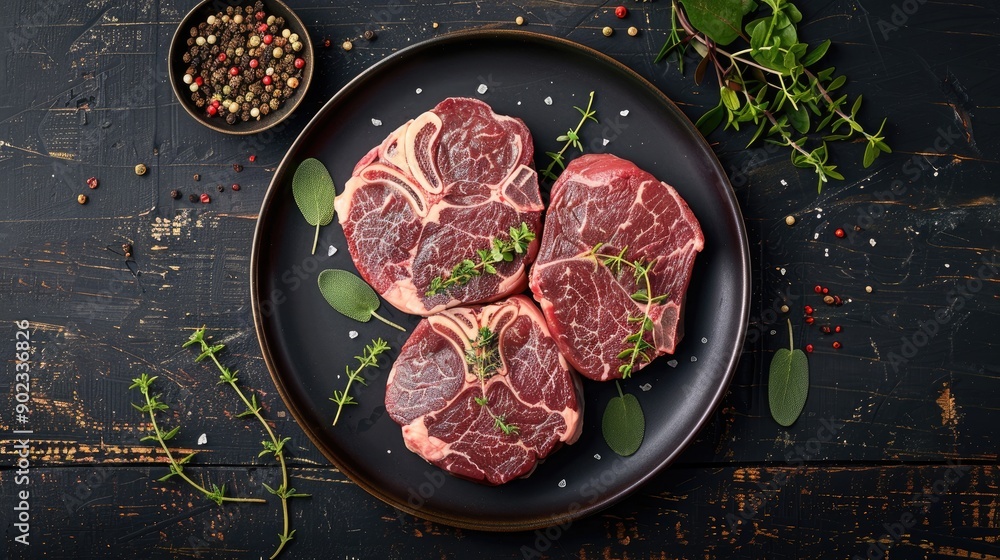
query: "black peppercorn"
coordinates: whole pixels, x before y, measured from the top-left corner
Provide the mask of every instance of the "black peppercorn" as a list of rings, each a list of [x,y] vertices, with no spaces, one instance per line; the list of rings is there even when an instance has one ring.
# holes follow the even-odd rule
[[[370,41],[374,41],[377,37],[376,33],[372,30],[366,30],[364,33],[364,39]]]
[[[193,194],[190,194],[188,197],[189,201],[192,202],[198,202],[199,199],[197,195]]]
[[[180,198],[181,194],[180,190],[174,189],[170,191],[170,194],[171,198],[176,199]]]
[[[219,192],[223,192],[224,190],[224,189],[223,185],[220,184],[216,186],[216,190]]]
[[[200,175],[200,174],[195,173],[193,176],[193,180],[196,181],[200,181],[201,176]]]
[[[238,173],[243,171],[243,167],[241,164],[235,163],[234,163],[233,166],[232,165],[234,171]]]

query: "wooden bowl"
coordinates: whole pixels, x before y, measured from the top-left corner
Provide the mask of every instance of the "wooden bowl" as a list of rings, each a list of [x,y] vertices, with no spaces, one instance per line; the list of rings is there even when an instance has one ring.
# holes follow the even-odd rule
[[[204,0],[195,6],[183,19],[175,32],[168,51],[169,78],[174,94],[187,113],[197,121],[207,127],[222,133],[236,135],[250,135],[266,130],[280,123],[295,111],[304,98],[312,79],[314,59],[313,48],[308,31],[299,17],[285,4],[279,0],[263,0],[264,10],[267,14],[284,18],[286,27],[299,36],[304,48],[296,55],[306,60],[299,86],[294,95],[284,101],[280,108],[256,119],[229,124],[221,117],[209,117],[204,109],[197,107],[191,99],[190,92],[182,79],[188,68],[188,64],[183,61],[183,55],[188,50],[187,42],[191,28],[206,20],[210,16],[224,11],[228,6],[243,7],[254,2],[251,0],[239,1],[215,0]]]

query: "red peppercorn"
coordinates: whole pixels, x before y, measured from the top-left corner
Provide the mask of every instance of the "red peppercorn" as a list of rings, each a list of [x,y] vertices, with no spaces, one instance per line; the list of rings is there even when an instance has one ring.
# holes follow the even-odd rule
[[[235,183],[231,187],[233,191],[239,191],[241,188],[239,184]]]
[[[324,48],[328,48],[331,47],[332,43],[330,39],[329,38],[325,38],[322,43]]]
[[[199,76],[195,78],[195,85],[196,83],[199,87],[200,86],[204,84],[204,79],[200,76]]]
[[[823,294],[827,294],[829,293],[829,289],[825,287],[821,289]]]
[[[814,349],[813,345],[811,344],[807,344],[805,347],[805,351],[808,353],[812,353]]]
[[[91,178],[87,179],[87,184],[90,189],[95,189],[97,188],[99,183],[97,178],[95,177],[89,177]]]
[[[805,318],[805,323],[808,324],[813,324],[815,320],[814,317],[810,316],[809,316]]]
[[[269,76],[265,75],[262,79],[262,83],[266,86],[272,84],[272,80],[271,76]]]
[[[296,58],[294,61],[294,67],[297,69],[302,69],[305,65],[305,60],[302,58]]]
[[[253,155],[253,154],[248,157],[249,162],[253,163],[254,162],[256,161],[256,155]]]
[[[230,70],[230,72],[229,72],[231,76],[235,76],[239,75],[239,68],[235,66],[233,66]]]
[[[824,334],[830,334],[831,332],[831,328],[827,325],[823,325],[821,328],[821,332]]]
[[[804,311],[806,315],[812,315],[814,311],[814,310],[811,306],[807,305],[804,307]]]
[[[823,290],[822,286],[818,285],[817,284],[814,288],[814,292],[818,294],[823,292]]]
[[[626,7],[622,5],[621,5],[616,8],[615,9],[615,15],[620,19],[622,19],[626,17],[628,13],[628,11]]]
[[[252,68],[257,68],[259,65],[259,60],[257,59],[251,59],[249,62],[249,66]]]
[[[835,326],[834,331],[834,332],[838,333],[842,332],[842,327],[838,325],[839,326]]]
[[[200,196],[200,201],[203,203],[209,203],[211,200],[208,194],[203,192]]]
[[[218,108],[220,105],[220,101],[217,99],[213,99],[211,106]]]
[[[838,238],[844,238],[846,235],[845,231],[841,228],[837,228],[834,233],[834,235]]]
[[[835,341],[832,343],[832,347],[835,349],[840,349],[842,346],[840,342],[839,341]]]
[[[220,52],[218,55],[218,61],[223,62],[226,60],[226,55],[224,52]]]
[[[843,303],[841,298],[839,297],[841,296],[834,296],[834,305],[838,306],[842,304]]]
[[[255,13],[255,18],[257,21],[261,21],[265,18],[265,14],[263,11],[259,11]]]
[[[213,105],[209,105],[206,110],[207,114],[210,116],[214,116],[216,115],[218,111],[217,107]]]
[[[258,25],[258,32],[262,33],[266,33],[268,29],[268,27],[266,23],[262,23]]]
[[[273,41],[273,37],[271,34],[267,34],[263,36],[262,40],[265,45],[270,45]]]

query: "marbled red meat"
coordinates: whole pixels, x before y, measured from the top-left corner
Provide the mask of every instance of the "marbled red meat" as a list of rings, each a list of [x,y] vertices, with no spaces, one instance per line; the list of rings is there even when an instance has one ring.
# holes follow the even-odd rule
[[[533,142],[529,131],[520,119],[498,115],[485,103],[474,99],[450,98],[401,126],[358,162],[344,192],[336,198],[337,215],[345,233],[352,258],[361,275],[386,301],[405,312],[426,316],[452,306],[494,301],[526,289],[528,267],[537,252],[543,205],[533,164]],[[490,249],[492,239],[508,240],[510,229],[524,223],[537,236],[525,253],[497,266],[497,273],[474,277],[469,283],[432,296],[426,295],[433,277],[446,277],[457,263],[476,257],[477,249]]]
[[[536,305],[526,296],[517,295],[494,304],[476,307],[455,307],[425,318],[416,327],[395,361],[387,382],[386,407],[390,416],[402,426],[403,438],[408,448],[429,462],[463,478],[495,486],[532,473],[537,464],[560,445],[576,442],[582,427],[582,402],[580,382],[559,352]],[[496,336],[494,368],[481,378],[470,352],[475,355],[474,341],[480,340],[480,329],[485,327]],[[497,415],[509,426],[517,426],[516,433],[505,433],[495,424]],[[485,385],[486,402],[476,402],[483,398]]]
[[[656,261],[650,273],[653,295],[668,295],[665,300],[648,308],[654,327],[644,336],[654,348],[648,352],[651,358],[674,351],[683,334],[683,306],[696,255],[704,248],[704,237],[697,219],[675,189],[626,160],[607,154],[581,156],[570,163],[553,186],[550,203],[545,218],[545,230],[537,260],[531,271],[531,289],[542,308],[552,334],[564,356],[576,370],[587,377],[602,381],[621,377],[619,353],[627,347],[623,340],[638,329],[630,317],[643,317],[647,306],[631,296],[642,288],[628,267],[617,273],[595,258],[592,251],[600,242],[602,254],[617,254],[624,249],[629,260]],[[635,370],[646,365],[639,361]]]

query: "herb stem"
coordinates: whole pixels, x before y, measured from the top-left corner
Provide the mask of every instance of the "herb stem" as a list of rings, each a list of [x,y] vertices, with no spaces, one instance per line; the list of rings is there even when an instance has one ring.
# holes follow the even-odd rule
[[[208,490],[203,486],[196,482],[183,472],[183,468],[173,455],[162,436],[162,432],[156,420],[155,404],[149,393],[149,385],[139,385],[140,390],[146,402],[146,407],[156,439],[169,461],[171,472],[178,476],[199,492],[220,504],[224,502],[259,503],[266,503],[265,499],[255,498],[227,497]]]
[[[571,130],[571,134],[567,134],[567,139],[561,149],[557,152],[548,154],[552,160],[549,164],[540,174],[545,177],[550,178],[554,180],[555,176],[553,171],[556,164],[559,164],[561,168],[565,168],[563,161],[563,156],[567,149],[574,145],[579,145],[579,133],[585,123],[589,119],[596,121],[592,107],[595,95],[595,91],[590,91],[587,109],[581,111],[582,117],[575,128]]]
[[[318,239],[321,225],[317,224],[314,237],[314,240],[312,248],[311,254],[315,254],[318,243]]]
[[[397,324],[392,322],[376,313],[375,311],[371,311],[371,315],[375,318],[390,326],[403,332],[407,332],[404,328]]]

